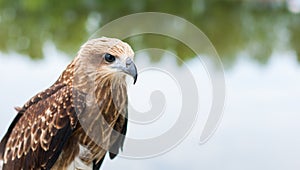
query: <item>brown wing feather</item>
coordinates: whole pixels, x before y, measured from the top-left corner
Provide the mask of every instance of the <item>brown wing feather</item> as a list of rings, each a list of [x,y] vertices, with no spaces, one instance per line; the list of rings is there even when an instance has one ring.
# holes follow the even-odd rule
[[[1,141],[0,146],[0,159],[3,159],[4,149],[5,151],[5,146],[10,135],[13,129],[19,120],[22,116],[25,111],[31,106],[35,104],[41,100],[46,98],[50,96],[57,91],[62,87],[63,87],[63,84],[55,84],[50,88],[40,93],[35,96],[30,100],[21,108],[19,108],[17,109],[18,113],[9,127],[8,131],[7,132]]]
[[[119,115],[115,124],[113,128],[115,130],[113,134],[111,134],[111,141],[115,142],[111,145],[111,146],[109,150],[109,155],[111,159],[114,159],[117,155],[118,154],[120,149],[122,150],[123,148],[125,137],[127,131],[128,115],[128,100],[126,86],[120,87],[121,90],[119,91],[122,91],[118,97],[117,101],[119,101],[122,103],[118,105],[122,107],[123,113],[119,114]]]
[[[123,148],[125,137],[127,130],[127,126],[128,118],[127,120],[128,114],[128,112],[126,112],[126,116],[124,117],[123,115],[119,115],[119,117],[114,127],[114,129],[117,133],[118,132],[116,141],[114,143],[109,150],[109,154],[111,159],[114,159],[117,155],[118,154],[120,149],[123,150]]]
[[[55,85],[34,97],[27,103],[23,107],[14,120],[5,136],[1,141],[0,150],[3,157],[4,163],[3,169],[50,169],[57,159],[65,142],[69,138],[76,123],[75,112],[72,103],[72,90],[66,86],[62,85]]]

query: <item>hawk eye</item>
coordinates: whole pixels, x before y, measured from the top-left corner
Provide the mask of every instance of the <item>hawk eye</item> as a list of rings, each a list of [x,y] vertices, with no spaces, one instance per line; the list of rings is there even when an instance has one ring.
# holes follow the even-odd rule
[[[116,58],[114,58],[116,57],[108,53],[106,53],[104,57],[106,61],[112,63],[110,62],[114,62]]]

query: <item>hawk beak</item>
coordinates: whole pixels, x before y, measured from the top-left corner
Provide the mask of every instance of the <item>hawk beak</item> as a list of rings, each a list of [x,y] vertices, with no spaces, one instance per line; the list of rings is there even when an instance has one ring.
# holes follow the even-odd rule
[[[123,67],[122,71],[127,74],[133,77],[134,81],[133,85],[134,84],[135,84],[137,80],[138,72],[137,74],[137,69],[132,59],[128,57],[126,60],[126,65],[127,66]]]

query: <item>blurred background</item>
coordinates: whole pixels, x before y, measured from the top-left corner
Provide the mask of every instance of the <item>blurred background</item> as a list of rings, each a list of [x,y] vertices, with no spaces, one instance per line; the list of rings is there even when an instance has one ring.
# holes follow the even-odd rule
[[[184,18],[198,27],[210,40],[218,52],[225,69],[227,96],[226,106],[221,124],[212,138],[205,144],[199,146],[199,139],[203,125],[203,121],[199,120],[187,138],[174,149],[167,153],[154,158],[135,160],[121,158],[111,161],[106,159],[103,169],[144,169],[188,169],[195,170],[202,169],[213,170],[266,169],[279,170],[283,169],[298,170],[300,166],[300,115],[298,102],[300,97],[300,0],[223,0],[147,1],[134,0],[120,1],[98,0],[51,1],[19,0],[12,1],[0,0],[0,113],[0,136],[2,137],[15,115],[14,106],[21,106],[34,94],[50,86],[56,79],[76,54],[79,48],[97,29],[113,20],[126,15],[141,12],[162,12],[172,14]],[[186,63],[190,64],[192,69],[199,72],[199,90],[203,89],[200,106],[205,109],[211,104],[205,100],[207,95],[204,89],[209,88],[208,79],[202,64],[195,61],[195,55],[192,50],[180,42],[168,37],[150,34],[133,36],[125,40],[136,50],[147,48],[158,48],[171,51]],[[179,70],[181,66],[180,62],[166,60],[164,55],[148,56],[144,58],[136,58],[137,64],[156,65],[170,63],[172,68]],[[129,128],[130,135],[135,133],[134,125]]]

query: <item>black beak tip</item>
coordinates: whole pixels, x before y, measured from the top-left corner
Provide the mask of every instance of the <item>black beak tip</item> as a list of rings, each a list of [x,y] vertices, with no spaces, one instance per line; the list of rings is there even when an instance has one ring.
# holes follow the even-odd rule
[[[135,84],[137,80],[137,75],[138,77],[137,73],[134,77],[134,81],[133,83],[135,86]]]
[[[123,68],[123,72],[124,72],[129,75],[132,76],[134,80],[133,84],[135,84],[137,80],[138,74],[137,69],[132,59],[131,58],[127,58],[126,63],[126,67]]]

